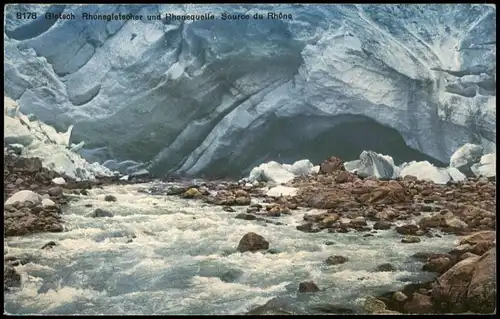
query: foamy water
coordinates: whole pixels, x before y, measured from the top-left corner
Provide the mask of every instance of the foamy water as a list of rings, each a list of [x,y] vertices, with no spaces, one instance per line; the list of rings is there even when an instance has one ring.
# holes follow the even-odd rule
[[[16,267],[22,278],[22,286],[5,295],[5,310],[14,314],[242,314],[274,298],[280,298],[295,313],[318,313],[313,310],[315,304],[330,304],[358,310],[367,295],[399,288],[415,279],[427,279],[433,276],[420,271],[422,264],[409,257],[417,251],[448,251],[455,239],[452,235],[441,238],[421,237],[422,242],[417,244],[403,244],[394,230],[377,232],[373,237],[361,237],[367,232],[355,232],[340,234],[323,232],[310,234],[296,230],[307,210],[300,210],[276,219],[285,225],[276,225],[258,221],[247,221],[233,218],[240,212],[244,212],[246,207],[235,207],[235,213],[224,212],[221,207],[204,204],[198,201],[143,193],[137,191],[149,185],[113,186],[90,191],[89,196],[81,196],[79,201],[71,203],[64,216],[66,232],[6,238],[7,254],[29,259],[29,263]],[[236,248],[241,237],[248,232],[258,233],[268,240],[274,252],[238,253]],[[313,294],[297,294],[298,283],[305,280],[314,280],[322,290]],[[350,260],[342,265],[328,266],[323,262],[331,255],[347,256]],[[98,207],[112,212],[115,217],[105,218],[85,217]],[[375,272],[376,265],[389,262],[399,270],[393,272]],[[59,245],[47,250],[40,250],[41,246],[52,239]],[[105,202],[104,195],[114,195],[118,202]],[[326,245],[326,241],[334,241],[334,245]]]

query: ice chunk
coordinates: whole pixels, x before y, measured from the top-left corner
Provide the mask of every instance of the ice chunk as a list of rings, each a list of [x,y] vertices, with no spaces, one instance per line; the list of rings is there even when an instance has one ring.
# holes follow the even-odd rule
[[[278,184],[285,183],[293,179],[296,176],[287,170],[280,164],[274,161],[270,161],[272,162],[264,163],[259,166],[254,168],[250,173],[249,177],[249,181],[261,181],[273,183]]]
[[[351,170],[356,171],[358,175],[363,177],[374,176],[378,178],[390,179],[398,176],[398,170],[394,164],[392,157],[385,155],[379,154],[372,151],[363,151],[360,156],[359,161],[348,162],[348,165]]]
[[[293,187],[290,187],[279,185],[269,189],[266,194],[268,196],[274,197],[285,196],[296,196],[297,192],[297,188]]]
[[[64,178],[60,177],[55,177],[57,178],[52,179],[52,182],[55,184],[60,185],[64,185],[66,182]]]
[[[434,166],[430,162],[426,161],[417,162],[413,161],[403,168],[402,168],[400,173],[401,177],[409,175],[415,176],[420,180],[430,180],[438,184],[446,184],[450,180],[450,176],[446,169],[440,169]]]
[[[466,178],[466,176],[456,168],[454,167],[450,167],[446,169],[448,170],[447,171],[453,181],[457,181],[456,182],[465,180]]]
[[[471,169],[475,176],[494,177],[496,176],[496,153],[492,153],[484,155],[480,159],[479,163],[472,165]]]
[[[455,152],[450,158],[450,167],[454,167],[463,173],[468,176],[472,176],[471,166],[478,162],[483,154],[483,146],[479,145],[467,143],[455,151]]]
[[[305,159],[304,160],[300,160],[291,165],[288,165],[284,164],[283,167],[289,171],[291,173],[295,175],[307,175],[311,173],[312,169],[314,166],[309,160]]]

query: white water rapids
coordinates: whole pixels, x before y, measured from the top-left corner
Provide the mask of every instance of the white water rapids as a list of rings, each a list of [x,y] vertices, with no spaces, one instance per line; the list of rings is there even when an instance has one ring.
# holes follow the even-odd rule
[[[395,230],[379,231],[372,237],[361,237],[367,232],[333,233],[306,233],[296,230],[307,210],[302,209],[276,219],[285,225],[235,219],[236,214],[246,211],[246,207],[235,207],[236,213],[224,212],[221,207],[170,196],[152,195],[137,191],[151,186],[146,184],[135,184],[92,189],[89,194],[70,204],[63,217],[67,231],[62,233],[47,233],[5,238],[6,254],[27,259],[28,263],[15,267],[22,277],[21,288],[14,288],[5,295],[5,310],[12,314],[243,314],[273,298],[281,298],[294,314],[315,313],[314,304],[329,304],[359,310],[366,296],[402,287],[415,279],[430,279],[434,274],[420,272],[422,264],[409,256],[420,251],[442,252],[450,250],[455,239],[451,234],[439,238],[421,237],[422,243],[403,244]],[[258,233],[268,240],[274,252],[238,253],[236,248],[241,237],[248,232]],[[298,283],[312,279],[322,290],[316,293],[298,294]],[[327,266],[324,261],[331,255],[348,256],[349,261],[341,265]],[[113,212],[114,217],[98,218],[85,217],[98,207]],[[391,263],[399,270],[392,272],[375,272],[375,267],[383,263]],[[48,241],[55,241],[58,245],[45,251],[39,248]],[[117,198],[117,202],[106,202],[103,197],[110,194]],[[334,245],[326,245],[326,241],[334,241]],[[134,236],[133,242],[126,242]]]

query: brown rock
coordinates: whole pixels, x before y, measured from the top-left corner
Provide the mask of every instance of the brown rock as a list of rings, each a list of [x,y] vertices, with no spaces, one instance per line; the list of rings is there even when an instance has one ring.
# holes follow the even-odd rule
[[[415,235],[417,230],[420,228],[416,225],[411,224],[407,224],[397,227],[396,228],[396,232],[403,235]]]
[[[408,298],[404,293],[400,291],[396,291],[392,296],[392,299],[396,301],[401,303],[402,302],[406,301]]]
[[[185,192],[183,193],[183,197],[186,198],[198,198],[202,196],[202,195],[198,189],[193,187],[194,188],[190,188]]]
[[[322,225],[326,228],[330,228],[331,227],[339,220],[340,216],[337,214],[331,214],[329,215],[321,221]]]
[[[460,244],[467,244],[474,245],[480,242],[486,241],[491,242],[492,242],[497,239],[496,238],[496,231],[491,231],[487,230],[489,231],[480,231],[469,235],[462,238],[460,242]]]
[[[246,234],[245,234],[240,241],[238,246],[237,249],[239,252],[245,252],[249,251],[254,252],[260,250],[267,250],[269,247],[269,242],[268,242],[261,236],[255,233],[251,232]]]
[[[480,242],[474,245],[469,251],[470,252],[479,256],[483,255],[485,253],[491,249],[491,248],[496,246],[495,245],[493,242],[486,241],[482,241],[484,242]]]
[[[234,194],[236,198],[241,197],[249,197],[248,193],[245,191],[240,189],[238,190],[234,193]]]
[[[468,258],[475,257],[481,257],[477,255],[470,252],[466,252],[459,257],[459,261],[461,261]]]
[[[236,197],[234,202],[236,206],[237,205],[244,206],[246,205],[249,205],[251,201],[251,198],[249,197]]]
[[[423,266],[422,270],[431,272],[435,272],[441,274],[445,273],[445,272],[453,266],[453,262],[450,256],[448,256],[441,254],[437,254],[434,256],[432,256],[428,258],[426,263]]]
[[[379,221],[374,224],[373,229],[380,230],[386,230],[391,228],[392,224],[390,222],[384,221]]]
[[[21,283],[21,277],[19,273],[11,266],[4,266],[4,286],[11,287],[19,287]]]
[[[405,237],[401,239],[401,242],[404,243],[419,243],[421,241],[419,237],[415,236],[407,235]]]
[[[336,157],[333,156],[328,159],[322,163],[320,165],[319,174],[331,174],[336,172],[345,171],[345,169],[342,160]]]
[[[317,292],[320,290],[318,286],[313,282],[311,281],[306,281],[308,282],[303,282],[299,283],[299,292],[302,293],[306,293]]]
[[[396,269],[392,264],[388,263],[385,263],[378,266],[377,266],[376,270],[382,272],[388,272],[395,271]]]
[[[59,196],[63,194],[63,191],[61,187],[52,187],[48,189],[48,194],[51,196],[55,197]]]
[[[478,313],[493,313],[496,308],[496,249],[492,248],[486,253],[478,259],[476,266],[467,291],[467,300],[468,310]]]
[[[325,261],[327,265],[335,265],[342,264],[348,261],[348,258],[343,256],[339,256],[338,255],[334,256],[331,256],[326,259],[326,261]]]
[[[336,183],[340,184],[350,182],[354,180],[355,178],[355,176],[351,173],[346,171],[342,171],[336,176],[335,181]]]
[[[434,310],[433,304],[430,297],[418,293],[414,293],[410,301],[406,302],[404,309],[406,313],[419,314],[428,314],[433,312]]]
[[[116,202],[117,200],[115,196],[111,195],[106,195],[104,199],[105,201],[112,202]],[[76,191],[76,195],[77,194],[80,192]]]
[[[472,257],[461,261],[455,265],[438,278],[432,289],[432,299],[434,300],[435,304],[439,306],[441,311],[457,313],[467,311],[467,306],[466,302],[467,298],[468,288],[476,267],[476,263],[480,259]]]
[[[224,210],[222,211],[229,212],[235,212],[235,211],[232,207],[228,206],[224,206],[222,209]]]

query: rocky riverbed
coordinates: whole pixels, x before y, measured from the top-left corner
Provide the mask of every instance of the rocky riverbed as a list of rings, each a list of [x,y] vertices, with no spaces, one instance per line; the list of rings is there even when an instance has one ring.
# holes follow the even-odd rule
[[[346,171],[338,158],[331,158],[322,163],[318,173],[296,178],[271,192],[267,184],[224,181],[163,181],[144,178],[124,181],[114,177],[92,181],[78,182],[45,169],[37,159],[24,159],[10,153],[5,156],[4,177],[4,201],[5,247],[4,288],[10,292],[6,295],[6,310],[12,313],[50,313],[67,314],[126,313],[135,304],[134,313],[191,314],[243,314],[396,313],[491,313],[496,307],[495,247],[496,243],[496,183],[494,179],[476,178],[440,185],[408,176],[394,180],[363,178]]]

